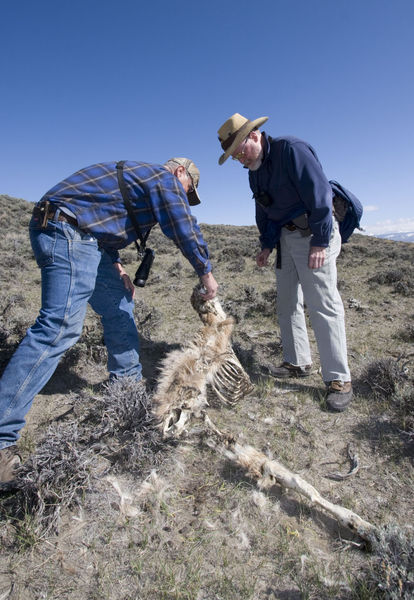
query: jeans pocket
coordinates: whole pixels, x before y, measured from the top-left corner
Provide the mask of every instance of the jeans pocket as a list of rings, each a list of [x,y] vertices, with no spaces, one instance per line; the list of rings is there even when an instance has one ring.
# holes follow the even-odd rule
[[[33,251],[37,264],[40,268],[52,264],[55,258],[56,234],[56,229],[51,227],[46,228],[47,229],[30,228],[30,239]]]

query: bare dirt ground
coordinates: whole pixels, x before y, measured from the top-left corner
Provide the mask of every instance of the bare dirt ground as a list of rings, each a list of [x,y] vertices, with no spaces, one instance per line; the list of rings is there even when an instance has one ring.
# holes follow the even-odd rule
[[[23,506],[16,493],[0,496],[0,599],[135,599],[254,600],[318,598],[410,598],[412,588],[398,574],[349,531],[300,496],[276,486],[264,493],[238,468],[201,442],[196,429],[179,442],[146,454],[139,469],[134,467],[128,438],[114,431],[105,437],[105,452],[84,443],[101,411],[102,398],[111,393],[102,383],[106,380],[105,353],[98,321],[89,313],[81,340],[68,352],[50,382],[34,402],[19,447],[28,461],[46,437],[60,439],[76,424],[82,431],[71,447],[88,456],[87,484],[68,507],[65,503],[68,481],[61,488],[61,506],[51,529],[40,523],[32,506]],[[270,376],[266,367],[281,363],[281,346],[275,311],[276,293],[273,267],[260,270],[253,264],[257,246],[255,227],[201,226],[210,248],[222,306],[237,320],[232,346],[255,385],[252,393],[232,409],[211,398],[210,416],[218,427],[230,432],[301,475],[331,501],[343,505],[379,527],[391,526],[412,536],[414,471],[413,412],[413,281],[414,245],[353,235],[338,260],[339,288],[345,305],[350,363],[356,397],[347,412],[337,415],[326,410],[315,341],[311,332],[314,363],[311,378],[279,382]],[[142,337],[142,360],[149,402],[155,385],[160,361],[166,353],[190,340],[201,325],[188,300],[197,278],[173,245],[155,230],[150,238],[157,255],[147,287],[137,290],[136,318]],[[1,242],[0,369],[4,366],[21,336],[36,316],[40,297],[39,274],[32,257],[25,228],[29,212],[26,202],[15,201],[15,226]],[[327,476],[333,472],[346,473],[349,469],[348,444],[359,456],[360,470],[353,476],[337,482]],[[133,249],[126,249],[122,257],[132,275],[137,265]],[[112,397],[118,402],[123,392],[115,389]],[[51,469],[66,469],[64,459]],[[405,555],[414,556],[411,545]]]

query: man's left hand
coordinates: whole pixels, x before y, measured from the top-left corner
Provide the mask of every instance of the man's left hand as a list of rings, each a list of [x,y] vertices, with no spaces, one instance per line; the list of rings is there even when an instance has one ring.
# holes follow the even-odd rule
[[[131,292],[132,296],[133,299],[135,295],[135,287],[132,282],[129,276],[123,267],[121,263],[117,262],[116,262],[114,263],[113,263],[115,268],[118,272],[120,277],[123,281],[125,289],[126,289]]]
[[[322,247],[311,246],[309,251],[308,268],[314,269],[322,267],[324,263],[325,259],[326,252],[326,248]]]

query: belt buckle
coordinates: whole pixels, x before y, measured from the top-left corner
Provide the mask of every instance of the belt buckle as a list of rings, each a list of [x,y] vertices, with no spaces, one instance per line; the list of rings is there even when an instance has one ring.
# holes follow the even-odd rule
[[[41,227],[43,229],[47,228],[47,224],[49,216],[49,212],[50,204],[49,200],[45,200],[39,207],[40,212],[42,216]]]

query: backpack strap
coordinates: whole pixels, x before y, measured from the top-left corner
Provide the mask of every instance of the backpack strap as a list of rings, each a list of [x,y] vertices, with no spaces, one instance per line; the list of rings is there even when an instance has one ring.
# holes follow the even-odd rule
[[[126,161],[124,160],[116,163],[117,176],[119,188],[122,196],[125,207],[139,239],[141,244],[141,247],[135,239],[136,249],[137,247],[138,256],[140,256],[145,249],[146,244],[150,231],[149,229],[144,236],[142,236],[138,224],[137,220],[133,211],[132,204],[129,195],[128,188],[127,188],[123,174],[123,168]]]

